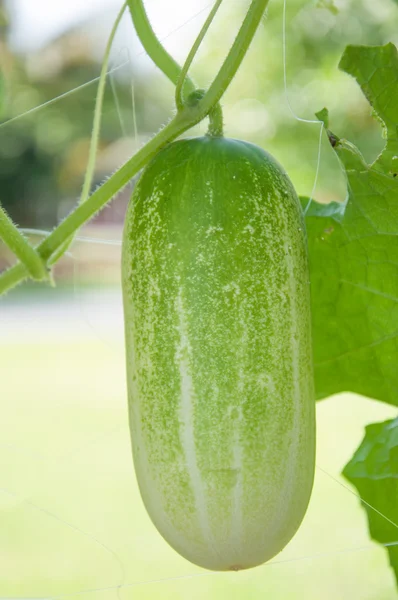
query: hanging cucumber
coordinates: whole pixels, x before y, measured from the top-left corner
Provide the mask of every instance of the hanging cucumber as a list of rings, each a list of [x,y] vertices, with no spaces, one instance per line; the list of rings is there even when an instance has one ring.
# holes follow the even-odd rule
[[[238,570],[260,565],[282,550],[298,529],[307,508],[313,483],[315,451],[315,410],[311,348],[309,280],[304,222],[299,200],[285,172],[269,154],[249,142],[206,136],[170,143],[147,165],[137,184],[126,214],[122,253],[122,267],[130,424],[134,462],[142,499],[155,526],[174,549],[193,563],[212,570]]]

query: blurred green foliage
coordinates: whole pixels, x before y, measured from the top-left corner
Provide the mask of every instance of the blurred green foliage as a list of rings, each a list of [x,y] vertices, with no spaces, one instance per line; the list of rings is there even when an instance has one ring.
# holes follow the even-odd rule
[[[54,225],[58,219],[58,204],[70,194],[77,195],[77,186],[82,183],[88,152],[96,90],[96,85],[91,85],[36,112],[30,113],[0,129],[0,191],[3,204],[19,225],[44,228]],[[84,84],[98,76],[98,65],[91,61],[79,64],[65,64],[55,77],[40,80],[28,79],[22,58],[11,57],[12,70],[9,80],[9,94],[12,99],[8,104],[6,118],[12,119],[73,89]],[[103,146],[107,146],[121,135],[120,128],[115,127],[115,107],[112,93],[108,88],[105,99],[101,136]],[[119,88],[120,101],[125,107],[131,99],[128,87]],[[136,98],[136,105],[139,112],[143,100]]]
[[[0,117],[3,125],[0,129],[0,196],[3,205],[18,224],[26,227],[47,228],[56,224],[60,217],[59,209],[64,199],[74,203],[82,185],[88,154],[100,66],[83,32],[71,31],[35,53],[27,55],[15,55],[4,41],[0,42],[4,51],[2,57],[4,79],[8,90],[8,101]],[[128,120],[132,121],[132,92],[131,83],[125,79],[121,81],[108,77],[101,128],[100,152],[109,147],[121,137],[123,124]],[[163,113],[160,117],[146,101],[146,84],[142,83],[134,86],[134,107],[138,122],[145,127],[144,105],[159,127],[162,122]],[[94,188],[109,174],[108,169],[117,168],[111,160],[104,165],[100,165],[95,175]]]

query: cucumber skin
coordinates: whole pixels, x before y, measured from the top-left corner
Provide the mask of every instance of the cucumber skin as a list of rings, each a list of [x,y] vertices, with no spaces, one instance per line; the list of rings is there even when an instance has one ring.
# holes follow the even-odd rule
[[[309,278],[304,220],[298,198],[286,173],[268,153],[252,144],[236,140],[205,137],[175,141],[160,152],[145,168],[133,193],[126,215],[122,248],[122,274],[130,428],[135,469],[142,498],[151,519],[166,541],[185,558],[204,568],[223,571],[244,569],[262,564],[280,552],[297,531],[307,509],[313,484],[315,460],[315,410],[310,321]]]

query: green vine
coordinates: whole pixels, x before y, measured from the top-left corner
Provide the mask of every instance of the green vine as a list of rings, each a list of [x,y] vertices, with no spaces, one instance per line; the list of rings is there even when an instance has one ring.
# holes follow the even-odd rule
[[[223,137],[223,115],[220,103],[217,103],[214,108],[210,111],[209,116],[209,125],[207,135],[211,137]]]
[[[112,28],[106,47],[103,61],[100,76],[96,98],[96,103],[94,113],[93,126],[89,152],[88,162],[84,181],[80,199],[80,205],[88,199],[93,180],[100,133],[102,110],[110,53],[113,41],[118,27],[127,6],[127,2],[125,2],[118,14],[115,22]],[[74,236],[71,236],[57,251],[51,258],[49,265],[56,263],[63,255],[71,245]]]
[[[45,263],[37,251],[31,246],[26,238],[22,234],[14,224],[4,209],[0,205],[0,236],[14,254],[24,263],[27,274],[36,280],[44,280],[50,278]]]
[[[181,68],[177,63],[164,48],[154,32],[147,16],[142,0],[126,0],[131,14],[132,20],[138,36],[146,52],[153,62],[174,85],[177,85],[180,79],[181,72]],[[184,95],[188,96],[195,89],[195,85],[189,77],[184,78]]]
[[[205,36],[223,0],[216,0],[215,4],[204,24],[192,47],[182,68],[180,74],[176,87],[175,98],[177,110],[182,110],[184,103],[184,96],[183,92],[184,86],[187,80],[189,69]]]
[[[221,126],[217,105],[236,73],[245,55],[257,29],[269,0],[252,0],[250,7],[231,49],[209,89],[200,93],[200,98],[194,103],[186,103],[177,112],[174,118],[156,135],[90,196],[69,214],[67,218],[45,239],[39,244],[35,250],[42,261],[47,265],[55,261],[54,257],[60,257],[56,253],[66,244],[82,225],[90,219],[113,198],[150,159],[164,146],[211,114],[210,135],[217,135],[217,130],[222,132],[222,117]],[[149,55],[161,70],[177,85],[183,71],[164,49],[156,37],[149,23],[141,0],[126,0],[138,35]],[[26,257],[27,253],[22,250],[19,257],[22,261],[0,275],[0,295],[31,276]],[[181,89],[186,98],[195,88],[187,75]],[[217,1],[211,15],[215,16],[215,7],[220,3]]]

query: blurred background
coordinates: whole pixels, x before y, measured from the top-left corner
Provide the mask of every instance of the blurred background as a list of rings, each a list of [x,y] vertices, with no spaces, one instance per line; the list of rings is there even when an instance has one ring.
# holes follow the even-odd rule
[[[369,541],[366,520],[358,500],[340,477],[340,471],[358,445],[368,422],[396,417],[392,408],[347,393],[318,404],[318,467],[312,503],[302,527],[289,547],[268,565],[246,573],[226,575],[208,573],[187,563],[167,546],[150,522],[140,500],[131,459],[127,421],[120,272],[120,241],[126,207],[134,182],[78,234],[79,238],[55,269],[56,289],[25,283],[0,301],[0,598],[71,598],[83,592],[89,598],[182,598],[301,600],[387,600],[398,597],[385,550]],[[0,0],[0,201],[18,225],[34,239],[55,226],[76,204],[83,182],[91,133],[97,82],[107,38],[122,2],[118,0]],[[288,104],[284,86],[282,31],[283,0],[272,0],[248,55],[223,100],[226,136],[243,138],[264,147],[284,165],[299,194],[312,195],[318,163],[319,126],[296,119],[314,120],[314,113],[328,106],[331,130],[359,146],[368,161],[374,160],[383,146],[382,133],[356,83],[337,68],[346,44],[398,43],[398,9],[394,0],[286,0],[286,69]],[[120,166],[166,122],[173,113],[174,88],[144,54],[126,12],[114,44],[106,92],[94,187]],[[212,4],[205,0],[147,0],[145,4],[155,31],[175,58],[182,63]],[[225,0],[191,70],[198,87],[207,87],[229,49],[250,1]],[[322,140],[315,199],[322,202],[343,201],[346,194],[345,180],[327,140]],[[14,261],[0,242],[0,271]],[[185,135],[205,133],[205,122]]]

